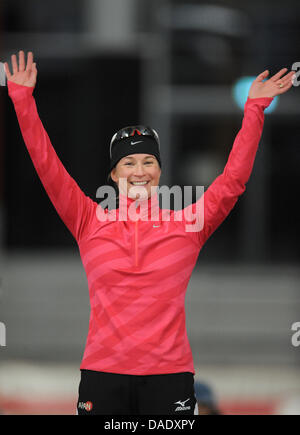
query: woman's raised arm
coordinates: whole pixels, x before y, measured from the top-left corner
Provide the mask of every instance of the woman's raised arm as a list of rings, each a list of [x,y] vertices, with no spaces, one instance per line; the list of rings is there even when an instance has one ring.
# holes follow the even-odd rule
[[[269,79],[265,80],[269,73],[267,70],[257,76],[253,82],[249,92],[247,101],[245,105],[242,126],[236,137],[226,165],[222,174],[217,177],[198,201],[190,206],[190,210],[188,210],[193,217],[196,216],[200,224],[195,226],[195,231],[190,230],[193,238],[202,246],[228,215],[235,205],[238,199],[244,192],[252,171],[259,143],[262,135],[264,120],[264,111],[272,101],[273,97],[285,93],[292,87],[294,71],[287,73],[287,69],[283,68],[277,73]],[[197,213],[197,205],[202,214]]]
[[[8,91],[14,105],[22,135],[31,158],[40,179],[50,199],[61,218],[78,242],[88,232],[88,227],[94,216],[97,204],[84,194],[75,181],[71,177],[63,166],[54,149],[39,117],[33,93],[37,78],[37,71],[36,64],[33,60],[33,53],[29,51],[26,64],[24,51],[19,51],[19,64],[16,55],[11,55],[12,69],[12,74],[7,63],[5,63],[5,70],[7,77],[7,81]]]

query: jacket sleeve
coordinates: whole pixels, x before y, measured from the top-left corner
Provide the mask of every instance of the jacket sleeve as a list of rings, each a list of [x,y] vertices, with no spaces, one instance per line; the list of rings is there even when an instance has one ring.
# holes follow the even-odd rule
[[[269,106],[274,98],[258,98],[252,99],[248,98],[244,108],[244,116],[241,128],[236,137],[226,165],[222,174],[218,176],[201,197],[199,200],[187,208],[185,216],[193,215],[194,219],[190,216],[188,220],[194,224],[190,226],[190,233],[192,237],[201,247],[224,220],[233,208],[239,197],[245,191],[247,183],[251,174],[256,154],[262,133],[264,121],[264,109]]]
[[[8,91],[14,105],[22,135],[33,164],[42,183],[52,203],[63,221],[77,241],[84,237],[95,212],[95,207],[97,204],[85,195],[63,166],[54,149],[38,115],[36,104],[33,95],[33,87],[27,87],[8,81]]]

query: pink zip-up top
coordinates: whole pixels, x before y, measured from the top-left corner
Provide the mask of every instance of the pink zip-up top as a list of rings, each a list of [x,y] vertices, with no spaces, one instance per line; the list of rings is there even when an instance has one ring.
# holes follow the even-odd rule
[[[149,199],[142,201],[136,211],[136,217],[131,216],[129,212],[136,205],[132,199],[120,196],[123,209],[129,211],[127,220],[118,220],[120,207],[116,211],[116,220],[108,218],[113,211],[103,210],[99,204],[86,196],[64,168],[53,147],[38,115],[32,88],[18,85],[8,81],[8,90],[14,105],[23,137],[32,161],[48,195],[59,215],[77,241],[88,282],[91,307],[89,329],[85,350],[80,368],[120,374],[145,375],[185,372],[195,373],[192,355],[186,331],[185,316],[185,296],[187,287],[200,250],[206,241],[231,211],[240,195],[245,191],[245,186],[250,176],[263,128],[264,110],[271,103],[272,98],[247,99],[242,126],[235,140],[223,173],[218,176],[197,202],[187,207],[182,211],[162,210],[158,208],[157,192]],[[157,212],[153,221],[148,219],[153,210]],[[191,231],[188,226],[191,222],[196,224]],[[204,216],[200,211],[204,208]]]

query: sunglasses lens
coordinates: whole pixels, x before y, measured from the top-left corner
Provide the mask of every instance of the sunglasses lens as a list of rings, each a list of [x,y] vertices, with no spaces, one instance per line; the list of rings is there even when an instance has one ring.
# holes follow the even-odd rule
[[[119,139],[122,139],[128,137],[132,134],[132,128],[126,128],[122,130],[121,130],[120,134]]]
[[[136,134],[147,136],[151,136],[155,138],[158,142],[159,144],[159,139],[157,133],[152,129],[148,127],[140,125],[136,126],[134,126],[126,127],[119,131],[114,137],[112,142],[125,138],[127,138]]]

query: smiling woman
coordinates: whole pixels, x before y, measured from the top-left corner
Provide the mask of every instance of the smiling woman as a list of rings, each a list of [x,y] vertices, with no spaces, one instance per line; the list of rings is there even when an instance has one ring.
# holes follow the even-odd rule
[[[127,196],[133,199],[145,199],[150,197],[158,186],[161,173],[160,141],[157,132],[153,129],[149,127],[141,125],[124,127],[112,136],[110,147],[110,172],[108,178],[108,182],[112,181],[114,187],[117,187],[118,192]],[[126,183],[119,182],[126,179]]]
[[[110,174],[111,178],[118,186],[119,192],[133,199],[143,199],[150,198],[157,188],[159,183],[161,172],[160,166],[157,160],[153,155],[145,154],[134,154],[122,158],[112,170]],[[125,183],[119,183],[120,179],[126,179],[126,189],[124,190]]]
[[[264,111],[270,104],[274,96],[286,92],[291,86],[292,72],[284,76],[286,68],[264,82],[269,72],[261,73],[252,84],[246,104],[242,126],[235,140],[223,173],[219,175],[197,202],[184,208],[184,212],[159,209],[157,189],[161,173],[160,143],[157,132],[150,127],[134,126],[121,129],[113,136],[110,146],[110,177],[120,190],[119,195],[127,198],[126,211],[140,205],[141,212],[136,218],[123,219],[121,207],[115,209],[117,220],[99,220],[97,216],[98,204],[86,195],[68,173],[57,155],[39,117],[33,93],[37,76],[37,70],[31,51],[28,55],[26,64],[24,52],[20,51],[18,64],[16,55],[12,56],[13,74],[5,62],[9,94],[14,105],[25,144],[41,181],[57,212],[76,240],[88,280],[91,309],[88,337],[81,365],[81,377],[77,406],[78,414],[137,415],[193,415],[196,402],[194,390],[194,363],[185,325],[185,293],[201,248],[228,215],[243,192],[251,174],[264,123]],[[195,215],[198,205],[204,203],[204,224],[188,232],[186,216]],[[157,212],[154,218],[152,212],[155,207]],[[126,181],[123,189],[121,181]],[[196,213],[196,221],[201,217]],[[166,213],[171,219],[165,219]]]

